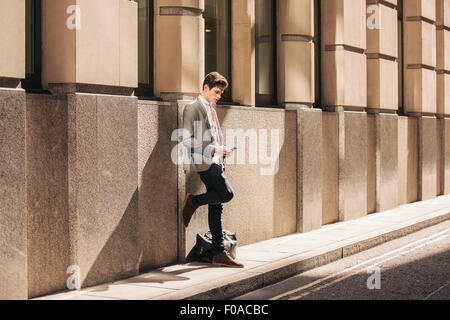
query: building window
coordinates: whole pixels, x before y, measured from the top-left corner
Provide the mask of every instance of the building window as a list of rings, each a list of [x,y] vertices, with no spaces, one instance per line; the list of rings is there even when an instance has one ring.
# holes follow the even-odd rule
[[[255,49],[256,79],[255,84],[256,88],[256,105],[264,106],[277,105],[277,84],[276,80],[277,74],[276,69],[277,65],[276,54],[276,0],[255,0]]]
[[[226,102],[231,102],[231,0],[205,0],[205,10],[203,16],[205,20],[205,74],[215,71],[226,77],[230,84],[230,86],[223,94],[221,101]]]
[[[404,77],[403,42],[403,0],[398,0],[398,8],[397,6],[398,12],[398,99],[399,103],[398,108],[398,112],[403,115],[404,109]]]
[[[153,7],[153,0],[138,0],[138,75],[138,87],[135,92],[136,96],[153,98],[154,94],[153,85],[153,14],[154,10]]]
[[[320,4],[321,0],[315,0],[314,3],[314,51],[315,57],[314,59],[315,63],[314,65],[315,69],[314,73],[315,89],[315,97],[314,108],[321,108],[321,48],[321,24],[320,11],[321,13]]]
[[[42,68],[41,49],[41,0],[26,0],[25,14],[26,18],[26,44],[25,42],[26,50],[26,77],[22,81],[22,87],[28,91],[39,90],[41,89],[41,72]]]

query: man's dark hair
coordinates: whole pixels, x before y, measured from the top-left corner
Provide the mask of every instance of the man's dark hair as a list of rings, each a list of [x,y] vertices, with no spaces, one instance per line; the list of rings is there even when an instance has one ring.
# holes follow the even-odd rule
[[[210,72],[205,78],[202,89],[203,90],[205,85],[208,85],[209,89],[212,89],[217,86],[218,87],[222,88],[224,90],[229,86],[228,82],[226,78],[217,72]]]

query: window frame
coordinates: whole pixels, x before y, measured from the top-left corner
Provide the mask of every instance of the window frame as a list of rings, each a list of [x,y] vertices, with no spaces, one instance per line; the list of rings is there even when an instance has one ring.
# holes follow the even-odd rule
[[[149,46],[148,50],[149,60],[148,68],[149,76],[149,83],[143,83],[139,82],[139,74],[140,70],[138,58],[138,86],[135,90],[135,96],[142,100],[163,100],[154,96],[154,90],[154,29],[154,0],[144,0],[147,1],[147,16],[149,29],[148,32],[148,36]],[[136,0],[138,7],[139,11],[139,1]],[[139,49],[139,42],[138,44],[138,51]],[[138,36],[138,42],[139,40],[139,34]]]
[[[227,80],[229,84],[228,88],[225,91],[221,99],[216,103],[219,105],[228,105],[233,102],[232,99],[232,13],[232,0],[228,0],[227,11],[228,9],[227,23],[229,32],[227,34],[228,49],[227,52],[228,63],[228,67],[227,74],[228,72]],[[205,50],[204,54],[205,64],[205,76],[210,72],[217,71],[219,70],[206,70],[206,62],[207,58],[206,53],[206,23],[207,17],[205,17],[204,11],[202,15],[205,21],[205,31],[204,35],[205,37]],[[205,7],[206,5],[206,0],[205,1]],[[218,1],[224,1],[220,0]],[[217,60],[217,55],[216,58]]]
[[[314,48],[314,53],[315,57],[314,62],[314,77],[315,95],[314,99],[313,108],[322,108],[322,89],[321,85],[322,77],[322,66],[321,61],[322,57],[321,46],[321,0],[314,0],[314,36],[313,40]]]
[[[273,21],[272,31],[273,37],[273,58],[274,62],[272,71],[274,76],[272,80],[274,91],[272,95],[257,94],[258,65],[258,56],[256,52],[257,48],[256,36],[257,36],[255,31],[255,106],[259,107],[282,108],[278,103],[278,86],[277,75],[278,70],[277,61],[277,47],[278,49],[277,40],[278,39],[277,34],[278,29],[277,26],[277,0],[269,0],[272,1]],[[256,18],[255,16],[255,30],[256,28]]]
[[[397,113],[400,115],[404,115],[404,74],[405,76],[404,69],[404,56],[403,58],[404,50],[404,33],[403,10],[403,0],[397,0],[397,10],[398,18],[397,16],[398,29],[398,33],[397,37],[398,41],[398,56],[397,60],[398,66],[398,108]]]
[[[42,0],[26,0],[25,7],[26,12],[25,15],[26,32],[25,41],[25,78],[21,80],[21,87],[28,92],[43,92],[42,85]],[[33,71],[28,73],[28,65],[29,63],[33,65]],[[31,12],[28,12],[29,4],[31,7]],[[31,30],[32,34],[28,34]],[[31,58],[31,61],[28,59]]]

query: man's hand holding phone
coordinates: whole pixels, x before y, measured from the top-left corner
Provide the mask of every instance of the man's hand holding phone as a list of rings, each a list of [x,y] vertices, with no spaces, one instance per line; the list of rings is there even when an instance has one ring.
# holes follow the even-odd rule
[[[233,151],[237,149],[236,147],[232,148],[230,148],[226,146],[217,146],[216,149],[215,153],[218,155],[222,155],[222,156],[227,158],[228,157],[232,154]]]

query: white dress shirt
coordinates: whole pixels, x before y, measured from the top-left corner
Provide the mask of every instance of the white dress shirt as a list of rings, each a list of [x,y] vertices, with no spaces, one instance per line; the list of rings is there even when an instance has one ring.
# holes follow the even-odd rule
[[[209,123],[211,128],[211,133],[214,139],[216,146],[221,146],[217,140],[217,137],[219,137],[218,127],[214,123],[210,108],[210,103],[200,95],[199,99],[204,107],[207,114]],[[223,161],[223,157],[217,154],[215,154],[212,160],[215,163],[222,166]],[[215,116],[216,121],[218,122],[217,116]]]

